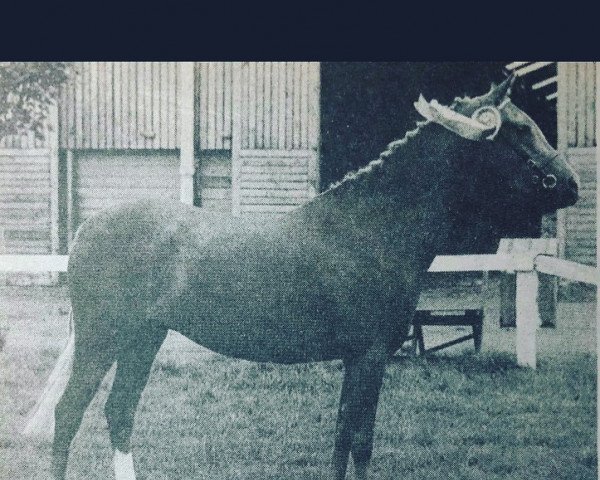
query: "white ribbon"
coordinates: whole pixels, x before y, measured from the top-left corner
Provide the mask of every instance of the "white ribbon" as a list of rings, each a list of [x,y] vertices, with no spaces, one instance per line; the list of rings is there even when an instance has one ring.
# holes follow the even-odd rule
[[[501,124],[501,117],[500,113],[496,107],[488,106],[477,109],[471,118],[458,113],[434,100],[428,103],[421,94],[419,98],[414,105],[416,109],[422,116],[428,120],[439,124],[459,135],[470,140],[479,141],[486,139],[493,140],[499,131]]]

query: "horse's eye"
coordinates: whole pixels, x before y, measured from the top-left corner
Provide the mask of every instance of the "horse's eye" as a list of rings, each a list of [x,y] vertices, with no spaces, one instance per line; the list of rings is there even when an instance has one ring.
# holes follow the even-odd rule
[[[522,123],[515,123],[514,125],[516,129],[520,132],[524,132],[528,131],[530,127],[528,124]]]

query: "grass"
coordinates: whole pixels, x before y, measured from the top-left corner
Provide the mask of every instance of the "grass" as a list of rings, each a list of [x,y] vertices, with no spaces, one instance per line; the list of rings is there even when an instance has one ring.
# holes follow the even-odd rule
[[[436,478],[461,479],[597,479],[596,434],[596,357],[588,352],[542,358],[537,372],[517,367],[513,354],[490,351],[475,356],[469,352],[430,358],[398,358],[387,367],[378,413],[372,469],[374,479],[413,479]],[[139,479],[308,479],[327,478],[342,371],[340,362],[290,366],[255,364],[211,354],[173,333],[160,352],[138,410],[133,440],[134,455]],[[66,337],[66,315],[53,299],[19,300],[18,306],[9,317],[5,348],[0,354],[0,386],[3,400],[0,405],[0,478],[29,479],[49,478],[50,443],[41,439],[25,439],[19,435],[25,416],[35,401]],[[73,445],[68,479],[108,479],[112,471],[110,446],[102,408],[108,392],[109,377],[86,414],[81,430]]]

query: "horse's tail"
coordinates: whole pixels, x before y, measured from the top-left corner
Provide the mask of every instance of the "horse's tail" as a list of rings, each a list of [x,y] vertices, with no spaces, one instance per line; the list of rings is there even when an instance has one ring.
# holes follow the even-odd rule
[[[54,410],[57,404],[64,392],[69,379],[73,362],[74,348],[73,312],[71,308],[70,315],[70,330],[68,342],[64,350],[58,359],[41,395],[33,409],[28,421],[22,433],[27,436],[34,436],[39,435],[52,438],[54,430]]]

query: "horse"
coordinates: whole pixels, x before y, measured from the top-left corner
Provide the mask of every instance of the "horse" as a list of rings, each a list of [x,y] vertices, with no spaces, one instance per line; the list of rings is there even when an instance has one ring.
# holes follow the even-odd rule
[[[51,468],[56,479],[65,479],[70,446],[85,412],[106,373],[116,361],[116,373],[105,408],[117,480],[135,478],[130,442],[135,412],[156,355],[170,328],[215,352],[251,361],[287,364],[341,359],[344,369],[331,466],[331,479],[344,480],[351,456],[357,479],[366,479],[373,448],[373,436],[378,400],[386,363],[408,335],[425,273],[436,254],[455,252],[465,238],[483,234],[499,239],[503,232],[499,228],[514,211],[525,208],[545,213],[574,204],[578,197],[578,176],[550,144],[530,117],[509,100],[514,78],[510,77],[482,96],[457,98],[449,107],[420,97],[415,106],[424,119],[402,139],[391,143],[375,160],[345,178],[283,218],[264,224],[245,217],[235,218],[178,203],[143,201],[120,205],[97,214],[80,226],[70,254],[68,276],[73,318],[72,374],[54,410],[55,426]]]

